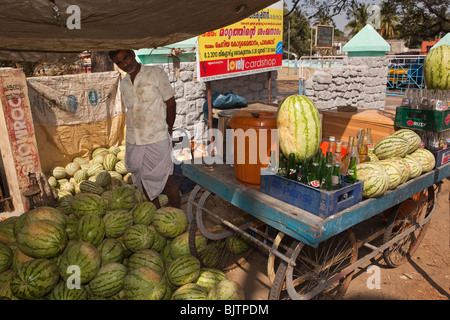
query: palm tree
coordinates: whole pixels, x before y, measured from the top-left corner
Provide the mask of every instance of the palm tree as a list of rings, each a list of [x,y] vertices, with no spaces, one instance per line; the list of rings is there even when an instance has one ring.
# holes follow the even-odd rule
[[[347,17],[349,21],[345,27],[344,31],[349,31],[349,36],[353,36],[366,26],[368,18],[368,15],[367,8],[366,4],[359,4],[361,5],[357,5],[347,12]]]
[[[380,34],[385,38],[394,38],[398,34],[397,27],[400,21],[400,17],[397,16],[397,6],[391,2],[387,1],[383,1],[381,4],[381,27]]]
[[[314,20],[313,23],[316,25],[331,25],[335,26],[334,20],[333,19],[329,14],[329,13],[323,10],[319,10],[311,17],[315,19]]]

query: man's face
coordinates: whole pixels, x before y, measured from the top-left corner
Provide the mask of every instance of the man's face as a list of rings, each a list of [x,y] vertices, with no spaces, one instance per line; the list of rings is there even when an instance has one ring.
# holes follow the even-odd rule
[[[114,63],[122,70],[128,74],[132,74],[136,69],[138,65],[138,63],[135,58],[134,53],[129,51],[121,50],[113,59]]]

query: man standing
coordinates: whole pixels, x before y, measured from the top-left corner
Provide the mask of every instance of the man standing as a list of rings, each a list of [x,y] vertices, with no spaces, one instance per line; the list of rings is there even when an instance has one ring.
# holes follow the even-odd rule
[[[169,82],[167,74],[159,67],[147,66],[141,64],[136,61],[134,50],[118,50],[109,52],[110,57],[119,68],[127,73],[121,81],[120,86],[122,100],[126,110],[125,118],[126,130],[126,150],[125,163],[127,171],[130,172],[134,184],[151,201],[160,209],[158,195],[164,190],[168,197],[169,205],[180,208],[180,198],[178,186],[173,176],[172,147],[172,141],[171,137],[176,114],[176,103],[174,95],[174,90]]]

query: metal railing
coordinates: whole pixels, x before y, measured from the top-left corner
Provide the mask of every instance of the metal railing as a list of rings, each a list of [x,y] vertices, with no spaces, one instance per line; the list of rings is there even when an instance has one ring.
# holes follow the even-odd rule
[[[396,96],[403,96],[406,89],[421,89],[425,88],[425,84],[423,74],[423,63],[426,55],[389,55],[389,62],[387,84],[387,95]]]

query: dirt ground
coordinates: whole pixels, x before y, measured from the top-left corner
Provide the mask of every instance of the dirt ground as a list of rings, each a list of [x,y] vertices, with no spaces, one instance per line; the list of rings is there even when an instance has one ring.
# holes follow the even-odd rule
[[[410,261],[396,268],[391,268],[387,266],[381,255],[376,257],[355,271],[352,281],[343,299],[350,300],[450,300],[450,207],[449,203],[450,181],[444,180],[438,204],[431,220],[430,225],[420,246]],[[267,300],[270,287],[267,275],[267,260],[268,252],[263,249],[254,251],[248,260],[242,266],[227,272],[228,277],[237,281],[243,286],[248,300]],[[293,69],[288,71],[284,69],[279,72],[277,81],[279,102],[283,97],[298,93],[298,78]],[[380,285],[379,289],[369,286],[372,273],[368,273],[368,267],[372,265],[379,267]],[[399,102],[398,98],[387,97],[386,106],[396,106]]]

